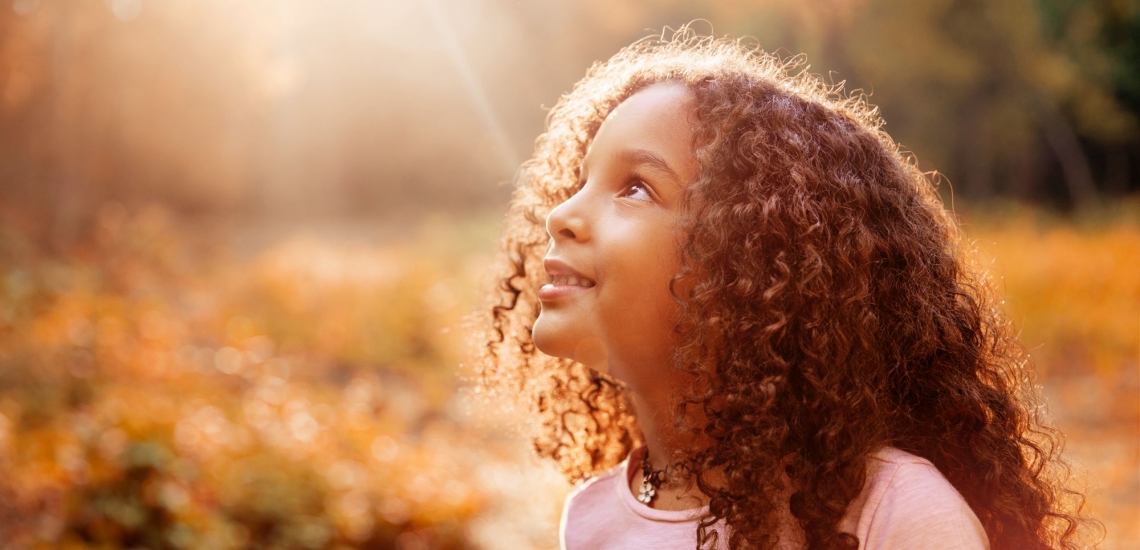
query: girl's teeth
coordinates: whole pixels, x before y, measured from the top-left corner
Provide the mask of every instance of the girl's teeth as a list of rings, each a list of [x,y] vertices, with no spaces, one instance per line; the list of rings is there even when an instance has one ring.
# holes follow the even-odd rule
[[[588,288],[594,286],[592,282],[586,279],[580,279],[576,277],[564,277],[560,276],[558,277],[552,277],[551,284],[556,285],[579,286],[579,287]]]

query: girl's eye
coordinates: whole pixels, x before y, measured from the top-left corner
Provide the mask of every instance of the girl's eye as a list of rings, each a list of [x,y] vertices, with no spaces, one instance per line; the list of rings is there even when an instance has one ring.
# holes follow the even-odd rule
[[[644,201],[651,201],[652,197],[648,190],[648,186],[643,182],[639,180],[633,180],[624,188],[619,192],[618,196],[635,200]]]

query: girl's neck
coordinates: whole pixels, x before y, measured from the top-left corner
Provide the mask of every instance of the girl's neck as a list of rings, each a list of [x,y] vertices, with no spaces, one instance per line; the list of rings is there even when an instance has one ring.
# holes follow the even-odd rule
[[[691,456],[691,452],[709,445],[706,437],[691,430],[678,427],[675,408],[671,405],[672,397],[668,395],[644,395],[635,391],[632,395],[639,423],[646,442],[648,462],[651,470],[678,471],[684,474],[687,470],[676,468],[677,462],[681,457]],[[682,510],[696,508],[708,503],[708,499],[697,487],[694,479],[683,475],[681,479],[667,479],[657,490],[657,495],[650,505],[654,508],[665,510]],[[642,479],[641,468],[637,468],[630,481],[631,489],[636,495]]]
[[[638,421],[645,439],[651,468],[658,470],[663,469],[677,460],[678,456],[687,455],[686,451],[691,449],[691,444],[694,437],[692,433],[686,433],[677,427],[675,419],[675,412],[667,399],[647,399],[638,393],[633,393],[633,399]]]

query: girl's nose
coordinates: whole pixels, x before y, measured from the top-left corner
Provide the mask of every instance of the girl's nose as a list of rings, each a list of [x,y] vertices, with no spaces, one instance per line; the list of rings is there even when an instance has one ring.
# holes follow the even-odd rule
[[[583,194],[580,192],[553,209],[548,216],[546,222],[546,228],[548,233],[554,241],[569,239],[580,241],[589,240],[589,225],[582,212],[581,198]]]

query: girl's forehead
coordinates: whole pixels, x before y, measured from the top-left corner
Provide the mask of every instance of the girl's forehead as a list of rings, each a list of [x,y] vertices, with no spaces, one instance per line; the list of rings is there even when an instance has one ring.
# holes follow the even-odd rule
[[[604,118],[600,130],[617,119],[633,117],[642,122],[651,123],[656,122],[661,123],[668,122],[669,114],[690,114],[697,95],[685,85],[678,82],[667,81],[653,84],[637,91],[621,102]],[[686,115],[680,119],[687,119]]]
[[[604,120],[588,147],[584,161],[584,170],[594,163],[602,161],[620,161],[629,164],[640,164],[664,172],[683,184],[695,176],[697,165],[691,149],[693,126],[692,106],[695,100],[693,93],[683,84],[668,82],[650,86],[632,95],[616,107]]]

